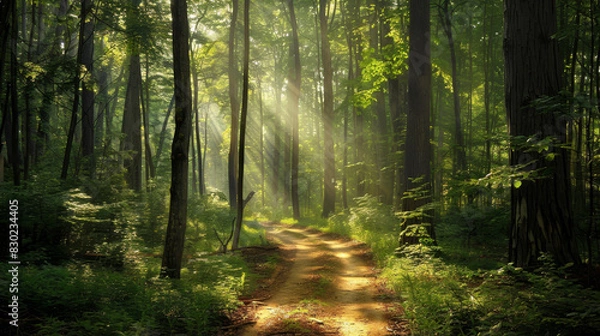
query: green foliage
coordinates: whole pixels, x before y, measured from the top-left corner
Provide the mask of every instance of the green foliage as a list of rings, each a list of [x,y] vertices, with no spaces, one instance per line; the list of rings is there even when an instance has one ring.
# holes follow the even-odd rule
[[[383,274],[392,288],[402,296],[405,316],[410,322],[413,334],[418,335],[594,335],[600,331],[599,315],[600,311],[600,293],[591,289],[586,289],[567,279],[568,274],[565,268],[558,268],[548,259],[543,260],[543,266],[531,273],[507,264],[498,270],[482,271],[473,271],[463,265],[453,265],[435,257],[414,259],[407,257],[390,261]]]
[[[343,213],[332,216],[329,220],[329,227],[333,232],[350,236],[356,239],[364,242],[370,245],[377,260],[380,263],[384,262],[392,253],[397,243],[400,225],[399,219],[393,213],[391,207],[381,204],[374,196],[366,195],[355,200],[357,205],[349,210],[349,213]]]
[[[50,179],[46,180],[40,180],[19,188],[14,188],[4,185],[0,188],[0,199],[1,203],[0,214],[5,218],[9,218],[7,205],[9,200],[17,200],[19,204],[18,218],[19,224],[19,234],[21,239],[19,252],[23,262],[30,263],[59,263],[70,256],[68,249],[64,243],[70,231],[70,227],[63,219],[67,212],[64,202],[67,193],[57,180]]]
[[[21,331],[28,335],[135,335],[185,333],[196,335],[214,335],[215,328],[228,319],[227,314],[238,306],[237,296],[244,290],[247,271],[241,257],[229,255],[197,260],[186,268],[180,281],[174,281],[149,277],[149,273],[158,274],[159,264],[152,265],[152,272],[134,268],[129,268],[119,272],[109,269],[77,264],[58,266],[26,267],[20,272],[19,301],[21,314],[36,318],[21,320]],[[8,272],[3,272],[0,278],[0,284],[8,284]],[[8,302],[7,291],[3,291],[0,296],[3,301]]]
[[[510,221],[510,209],[508,205],[490,207],[479,207],[475,205],[467,205],[467,206],[452,209],[439,219],[439,223],[436,227],[439,239],[444,246],[458,244],[467,250],[473,247],[486,250],[497,248],[505,249],[506,243],[506,231]]]

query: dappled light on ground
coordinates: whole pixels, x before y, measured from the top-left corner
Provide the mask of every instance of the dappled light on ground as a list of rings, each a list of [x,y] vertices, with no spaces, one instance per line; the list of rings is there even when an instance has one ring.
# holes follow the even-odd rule
[[[288,252],[291,259],[290,267],[280,284],[269,289],[271,297],[255,307],[256,323],[247,327],[243,332],[244,336],[293,334],[302,335],[332,335],[365,336],[389,335],[386,303],[382,299],[377,290],[375,269],[367,259],[359,257],[366,252],[365,246],[353,241],[343,240],[317,231],[299,227],[280,224],[265,224],[269,240],[281,245],[281,249]]]

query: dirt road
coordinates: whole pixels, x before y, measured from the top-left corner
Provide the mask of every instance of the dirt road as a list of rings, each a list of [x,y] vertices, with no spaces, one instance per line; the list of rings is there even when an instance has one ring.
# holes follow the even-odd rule
[[[375,274],[372,264],[369,260],[366,247],[356,242],[340,239],[309,229],[278,224],[265,224],[268,239],[278,244],[292,256],[292,263],[282,282],[270,292],[271,297],[256,307],[257,323],[246,328],[242,334],[246,336],[261,335],[321,335],[370,336],[387,335],[385,309],[378,292]]]

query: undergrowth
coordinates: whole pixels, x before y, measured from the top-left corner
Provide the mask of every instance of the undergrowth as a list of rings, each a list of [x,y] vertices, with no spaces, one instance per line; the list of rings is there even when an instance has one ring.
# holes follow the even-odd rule
[[[568,278],[572,272],[568,267],[557,267],[548,255],[539,260],[542,266],[533,271],[526,271],[505,263],[503,250],[507,244],[501,231],[505,228],[506,208],[467,208],[458,212],[449,212],[436,220],[439,245],[419,244],[404,249],[401,257],[394,257],[394,250],[398,243],[400,221],[389,208],[380,204],[373,197],[365,196],[357,200],[356,206],[325,221],[313,221],[313,225],[326,231],[347,235],[370,245],[377,262],[382,270],[381,276],[395,292],[404,309],[403,318],[409,323],[412,335],[600,335],[600,292],[580,286]]]
[[[219,246],[217,236],[222,237],[229,235],[233,217],[226,202],[215,196],[192,196],[189,203],[187,236],[180,281],[158,278],[168,214],[168,187],[163,183],[154,183],[149,191],[139,196],[112,186],[120,184],[114,181],[104,184],[90,180],[75,188],[51,181],[45,184],[33,184],[21,189],[10,190],[1,197],[6,205],[6,199],[18,199],[20,207],[19,221],[22,240],[20,254],[18,303],[19,307],[19,328],[10,327],[6,321],[0,325],[0,335],[80,336],[113,335],[125,336],[142,335],[216,335],[220,326],[231,323],[232,314],[238,307],[238,297],[249,289],[248,280],[254,277],[239,254],[215,254]],[[254,222],[247,222],[240,238],[240,246],[264,244],[264,230]],[[9,288],[12,279],[6,268],[9,264],[5,262],[0,275],[0,287]],[[9,303],[9,290],[0,291],[0,301]],[[6,305],[0,312],[7,317],[8,311]]]

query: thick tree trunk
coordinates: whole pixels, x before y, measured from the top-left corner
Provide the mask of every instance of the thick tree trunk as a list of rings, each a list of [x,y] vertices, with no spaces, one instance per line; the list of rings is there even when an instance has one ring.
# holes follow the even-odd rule
[[[324,195],[323,202],[322,217],[328,217],[335,212],[335,202],[336,194],[334,142],[333,135],[334,112],[333,99],[333,71],[331,61],[331,54],[328,33],[328,22],[326,12],[329,1],[325,0],[319,0],[319,15],[321,42],[323,66],[323,86],[324,90],[323,103],[324,160]]]
[[[141,128],[141,99],[140,95],[142,90],[140,62],[140,56],[137,51],[133,51],[129,58],[129,78],[126,91],[124,112],[123,117],[122,132],[125,136],[122,140],[120,149],[124,152],[124,167],[126,170],[125,176],[128,186],[137,192],[142,191],[142,151]]]
[[[125,152],[123,161],[125,170],[125,175],[126,181],[129,187],[137,192],[142,191],[142,137],[141,130],[142,126],[141,107],[142,99],[141,95],[142,91],[142,84],[140,46],[135,36],[129,36],[130,41],[128,46],[129,62],[128,70],[129,74],[126,92],[121,133],[125,136],[121,141],[120,150]],[[127,24],[129,28],[133,27],[135,21],[140,19],[138,6],[140,2],[139,0],[131,0],[131,7],[127,13]]]
[[[404,197],[402,211],[413,211],[431,202],[431,153],[430,136],[431,90],[430,29],[430,2],[426,0],[410,0],[409,53],[408,105],[404,168],[405,176],[404,184],[407,191],[418,191],[419,195],[415,197]],[[400,238],[400,245],[409,244],[417,244],[422,236],[421,231],[411,235],[409,225],[426,228],[428,236],[435,239],[435,235],[430,218],[424,217],[406,220],[403,225],[403,233]]]
[[[187,5],[186,0],[171,0],[171,4],[173,39],[173,46],[175,97],[175,131],[172,145],[171,158],[171,183],[169,217],[160,276],[179,279],[181,269],[186,227],[187,217],[188,183],[188,164],[189,146],[192,127],[192,100],[190,76],[189,49],[189,27],[187,15]]]
[[[550,253],[559,264],[579,263],[580,259],[574,233],[570,198],[571,192],[568,153],[563,145],[566,140],[566,124],[565,111],[543,109],[534,102],[539,98],[557,96],[562,88],[562,68],[557,49],[556,32],[556,11],[555,0],[539,0],[534,2],[517,0],[505,0],[505,95],[510,135],[515,143],[519,136],[535,140],[551,138],[556,141],[553,146],[543,153],[527,150],[524,145],[513,144],[510,154],[510,164],[523,171],[532,172],[536,170],[540,174],[535,179],[522,181],[521,185],[514,185],[511,190],[511,225],[509,245],[509,260],[519,267],[525,267],[537,264],[540,256],[544,253]]]

